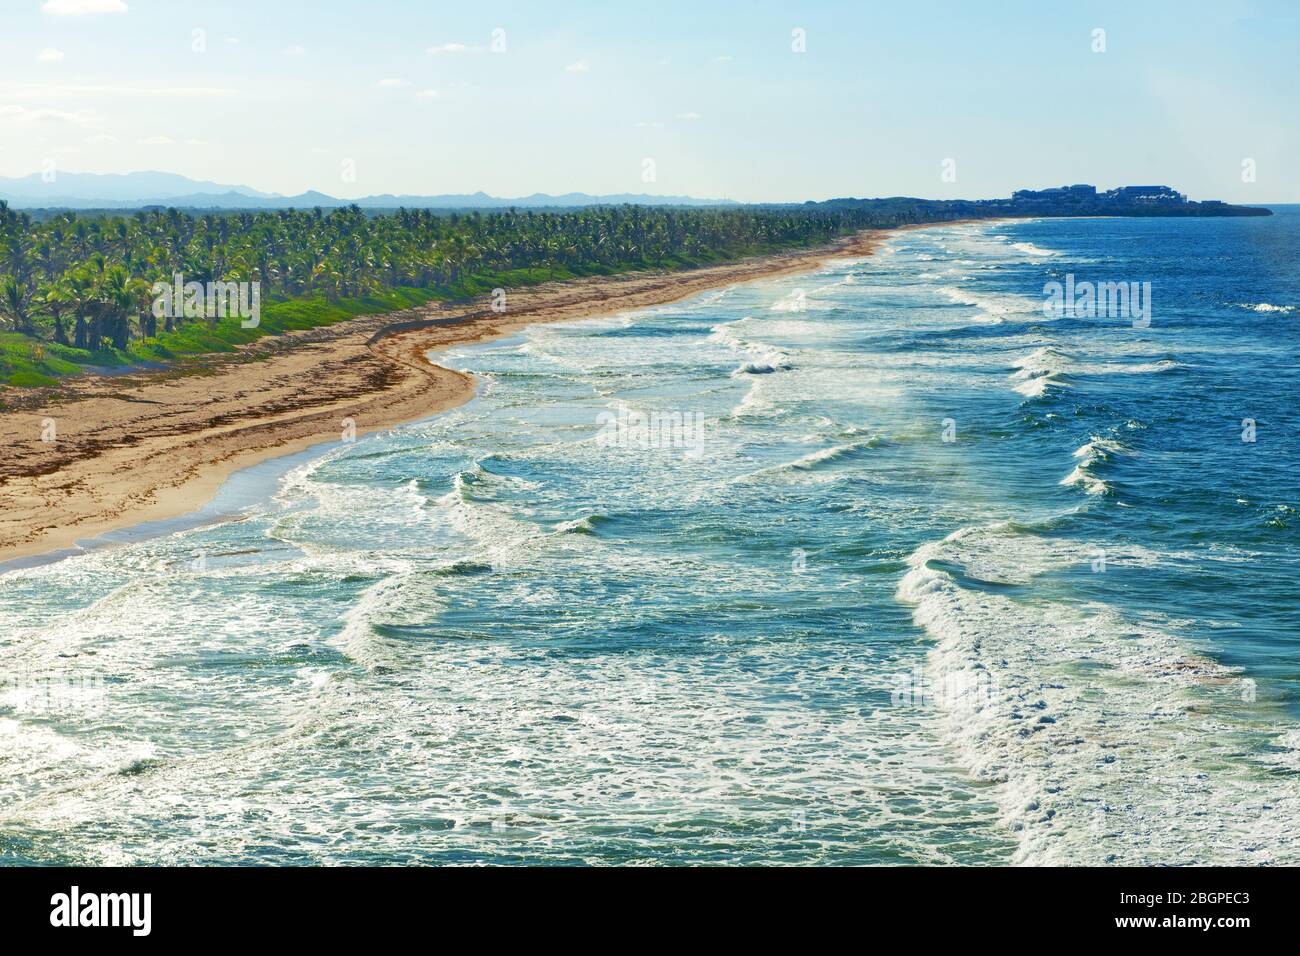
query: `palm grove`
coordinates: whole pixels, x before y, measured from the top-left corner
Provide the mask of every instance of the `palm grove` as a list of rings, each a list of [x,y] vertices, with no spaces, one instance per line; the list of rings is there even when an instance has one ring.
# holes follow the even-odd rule
[[[468,295],[482,290],[484,280],[526,283],[564,276],[603,274],[642,268],[677,268],[826,241],[864,227],[949,217],[940,209],[803,206],[700,208],[623,206],[589,207],[564,212],[502,211],[461,214],[407,209],[369,216],[357,207],[193,215],[174,209],[140,211],[128,216],[57,214],[39,221],[0,202],[0,328],[30,338],[34,349],[45,343],[89,353],[126,349],[134,342],[159,342],[191,320],[155,317],[153,286],[181,274],[187,282],[259,282],[264,302],[299,300],[323,304],[372,300],[382,309],[385,291],[424,290],[426,298]]]

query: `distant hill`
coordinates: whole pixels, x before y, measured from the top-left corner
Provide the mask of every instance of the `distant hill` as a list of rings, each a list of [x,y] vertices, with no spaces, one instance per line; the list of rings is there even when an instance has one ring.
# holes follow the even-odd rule
[[[243,186],[197,181],[181,175],[152,171],[121,174],[89,174],[58,172],[53,182],[44,181],[40,172],[18,178],[0,178],[0,197],[9,201],[12,206],[49,205],[51,201],[68,199],[75,203],[84,203],[98,205],[126,203],[137,205],[148,199],[163,199],[202,194],[238,195],[246,199],[274,198],[275,194],[262,192]]]
[[[346,200],[315,191],[289,196],[258,191],[245,186],[199,181],[171,173],[81,174],[60,172],[53,183],[43,182],[39,173],[19,178],[0,178],[0,200],[19,210],[128,210],[146,207],[171,207],[192,211],[215,211],[332,208],[356,205],[364,209],[428,208],[445,210],[522,208],[559,209],[596,205],[697,206],[738,206],[733,200],[638,194],[593,195],[584,193],[538,194],[513,198],[494,197],[482,191],[469,194],[409,195],[382,194]],[[1091,185],[1079,184],[1039,190],[1019,190],[1006,199],[960,200],[929,200],[907,197],[872,199],[841,198],[823,202],[758,204],[774,207],[819,206],[828,210],[858,208],[901,217],[898,222],[932,221],[961,216],[984,218],[997,215],[1020,216],[1267,216],[1268,209],[1237,206],[1210,200],[1195,202],[1168,186],[1122,186],[1104,192]]]
[[[0,198],[14,208],[129,209],[155,205],[191,209],[270,209],[357,206],[370,209],[406,207],[443,208],[538,208],[575,207],[599,204],[683,205],[704,206],[736,204],[728,200],[637,194],[593,195],[581,193],[554,195],[539,193],[517,198],[497,198],[486,193],[426,195],[378,195],[355,199],[340,199],[314,190],[293,196],[262,192],[243,186],[192,180],[180,175],[157,172],[118,174],[83,174],[59,172],[53,182],[44,182],[40,173],[18,178],[0,178]]]

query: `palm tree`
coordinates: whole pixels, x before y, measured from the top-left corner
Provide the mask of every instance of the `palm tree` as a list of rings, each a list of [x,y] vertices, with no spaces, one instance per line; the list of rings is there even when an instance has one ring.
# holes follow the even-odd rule
[[[108,329],[109,336],[115,349],[126,350],[130,340],[130,316],[135,303],[135,294],[130,277],[122,266],[113,266],[106,271],[98,286],[99,313]]]
[[[24,286],[12,276],[0,277],[0,311],[7,315],[16,330],[24,334],[36,335],[29,310],[28,294]]]
[[[69,307],[69,299],[66,291],[62,283],[56,281],[40,286],[37,295],[37,300],[51,316],[53,320],[55,342],[65,346],[69,344],[66,331],[63,324],[63,316]]]
[[[95,281],[83,267],[66,274],[61,284],[62,288],[75,316],[74,341],[75,348],[89,350],[98,347],[98,341],[91,345],[91,328],[87,320],[88,316],[93,310],[96,300]]]

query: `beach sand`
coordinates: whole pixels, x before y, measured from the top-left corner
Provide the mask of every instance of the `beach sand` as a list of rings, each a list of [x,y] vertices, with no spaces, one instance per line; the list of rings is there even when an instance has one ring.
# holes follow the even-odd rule
[[[209,502],[230,474],[264,460],[341,438],[349,420],[358,435],[417,420],[466,402],[476,388],[471,376],[432,364],[425,356],[431,350],[497,338],[533,324],[588,318],[674,302],[713,288],[815,269],[829,259],[869,256],[885,233],[868,231],[825,246],[685,271],[638,273],[555,282],[507,292],[507,311],[494,314],[487,300],[452,306],[438,305],[348,320],[332,326],[264,338],[228,355],[208,356],[172,369],[77,378],[42,403],[15,390],[5,395],[6,403],[26,401],[26,407],[0,415],[0,562],[65,549],[118,528],[190,514]]]

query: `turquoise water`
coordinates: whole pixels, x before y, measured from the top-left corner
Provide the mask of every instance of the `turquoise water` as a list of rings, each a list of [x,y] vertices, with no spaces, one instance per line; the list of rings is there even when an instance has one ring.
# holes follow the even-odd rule
[[[1300,214],[1283,207],[1271,219],[1046,221],[954,226],[896,234],[879,255],[633,314],[544,328],[438,359],[480,375],[479,398],[450,414],[303,457],[239,489],[239,520],[184,529],[4,575],[0,614],[0,860],[72,863],[1300,863],[1300,634],[1295,395],[1300,324]],[[1063,279],[1151,282],[1151,320],[1044,316],[1044,283]]]

